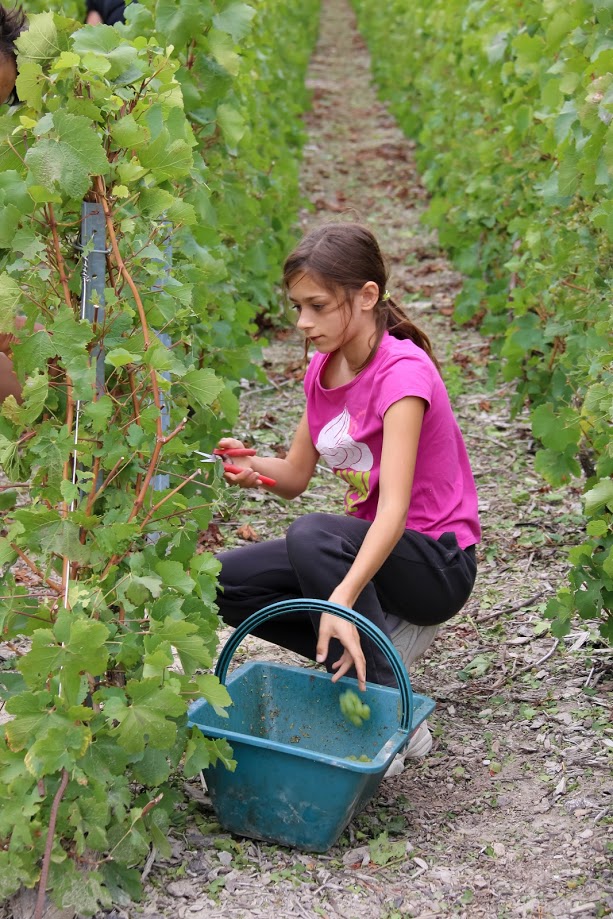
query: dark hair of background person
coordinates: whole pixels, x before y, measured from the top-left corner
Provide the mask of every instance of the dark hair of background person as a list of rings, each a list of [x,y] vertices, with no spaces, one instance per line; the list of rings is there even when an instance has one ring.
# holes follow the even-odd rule
[[[375,355],[385,331],[397,339],[409,339],[427,353],[440,372],[440,368],[428,336],[411,321],[390,295],[386,295],[388,271],[376,238],[366,227],[359,223],[328,223],[309,232],[284,262],[283,279],[285,288],[289,290],[290,282],[300,273],[310,272],[331,292],[342,288],[348,301],[369,281],[373,281],[379,286],[379,300],[375,307],[376,339],[366,360],[360,369],[364,369]]]

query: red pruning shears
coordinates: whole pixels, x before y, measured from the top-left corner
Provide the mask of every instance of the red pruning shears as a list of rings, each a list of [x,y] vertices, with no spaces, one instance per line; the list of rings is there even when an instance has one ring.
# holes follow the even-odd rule
[[[254,449],[246,448],[229,448],[225,449],[215,449],[212,454],[196,451],[195,452],[203,458],[202,462],[214,462],[220,458],[227,457],[254,456],[258,452]],[[245,470],[242,468],[229,463],[223,462],[223,467],[225,471],[233,474],[238,474]],[[266,476],[258,474],[258,480],[263,484],[273,488],[277,484],[275,480]]]

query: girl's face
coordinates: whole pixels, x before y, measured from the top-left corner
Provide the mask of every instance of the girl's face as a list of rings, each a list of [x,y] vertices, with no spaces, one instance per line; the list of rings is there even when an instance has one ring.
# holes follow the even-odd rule
[[[375,325],[372,309],[364,309],[362,291],[358,291],[351,302],[347,301],[344,290],[338,288],[330,290],[315,276],[306,272],[292,279],[288,287],[289,296],[297,315],[297,327],[320,353],[330,353],[362,336],[369,337],[373,332]]]
[[[14,58],[10,55],[0,53],[0,105],[8,101],[15,86],[17,75],[17,70]]]

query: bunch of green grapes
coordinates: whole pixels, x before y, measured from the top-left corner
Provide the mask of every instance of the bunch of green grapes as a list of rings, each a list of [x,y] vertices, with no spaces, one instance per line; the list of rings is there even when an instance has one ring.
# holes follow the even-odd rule
[[[366,704],[362,702],[357,694],[351,690],[347,690],[339,696],[341,712],[345,718],[357,727],[361,726],[362,722],[370,718],[370,707]]]

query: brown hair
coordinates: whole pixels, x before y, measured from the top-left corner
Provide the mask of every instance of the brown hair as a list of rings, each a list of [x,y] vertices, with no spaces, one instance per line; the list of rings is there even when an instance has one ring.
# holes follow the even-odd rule
[[[0,5],[0,54],[16,57],[15,42],[25,27],[26,19],[26,15],[21,7],[10,9]]]
[[[283,281],[286,290],[298,273],[310,272],[318,277],[326,288],[332,291],[342,288],[348,301],[369,281],[375,282],[379,289],[379,299],[375,307],[376,339],[362,369],[373,359],[386,329],[396,339],[409,339],[428,354],[436,367],[440,370],[428,336],[413,323],[392,297],[386,296],[388,271],[376,238],[365,226],[357,223],[329,223],[310,231],[287,258],[284,264]]]

